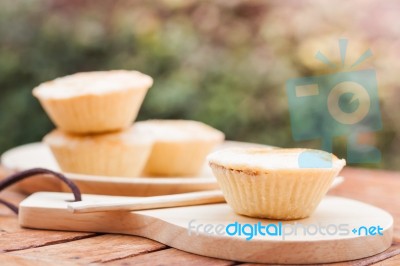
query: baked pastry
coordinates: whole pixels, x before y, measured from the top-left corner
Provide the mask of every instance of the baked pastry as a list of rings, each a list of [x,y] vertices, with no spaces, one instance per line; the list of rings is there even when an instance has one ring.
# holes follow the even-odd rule
[[[57,130],[53,131],[44,137],[44,142],[48,144],[60,167],[64,172],[94,175],[124,177],[132,177],[140,175],[150,154],[153,142],[151,139],[137,131],[134,126],[126,130],[117,132],[93,135],[75,135]]]
[[[150,120],[146,121],[134,123],[138,130],[153,138],[154,142],[151,154],[146,165],[143,175],[158,176],[192,176],[197,174],[204,164],[206,156],[212,151],[215,146],[221,143],[224,139],[224,134],[220,131],[213,128],[201,122],[185,120]]]
[[[233,148],[213,152],[208,157],[209,164],[217,179],[227,201],[234,211],[240,214],[253,217],[288,220],[304,218],[310,216],[328,190],[334,178],[345,165],[345,160],[341,160],[327,152],[303,149]]]
[[[71,75],[60,78],[41,84],[33,90],[33,95],[38,98],[41,104],[51,119],[58,128],[66,132],[83,134],[92,133],[99,133],[124,129],[128,128],[135,119],[144,98],[153,81],[151,77],[136,71],[116,70],[112,71],[83,72]]]

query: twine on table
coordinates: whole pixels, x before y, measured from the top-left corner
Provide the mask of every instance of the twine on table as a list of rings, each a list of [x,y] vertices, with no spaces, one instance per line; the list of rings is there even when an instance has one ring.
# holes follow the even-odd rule
[[[42,168],[34,168],[28,170],[16,173],[9,176],[4,179],[0,180],[0,192],[6,188],[10,186],[27,178],[33,177],[35,176],[44,174],[53,176],[59,179],[67,185],[71,190],[74,196],[75,201],[80,201],[82,200],[80,191],[76,184],[74,183],[61,173]],[[15,213],[18,214],[18,207],[13,204],[6,201],[0,198],[0,203],[6,206],[10,209]]]

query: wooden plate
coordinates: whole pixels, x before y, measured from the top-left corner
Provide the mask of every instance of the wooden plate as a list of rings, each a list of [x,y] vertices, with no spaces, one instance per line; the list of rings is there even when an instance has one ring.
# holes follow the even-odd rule
[[[189,192],[219,189],[218,184],[209,167],[205,164],[202,171],[198,176],[186,177],[139,177],[135,178],[117,177],[112,177],[65,173],[64,174],[78,185],[82,193],[107,195],[126,196],[150,196],[174,194]],[[21,171],[37,167],[41,167],[56,171],[61,171],[50,150],[44,143],[33,143],[14,148],[4,153],[1,157],[2,166],[14,171]],[[30,179],[18,183],[18,188],[22,191],[29,194],[40,191],[68,191],[69,189],[65,187],[55,178],[43,175]],[[216,149],[221,149],[231,147],[267,147],[274,148],[271,146],[251,143],[226,141]],[[336,186],[343,181],[343,177],[337,177],[332,186]]]
[[[73,199],[71,193],[48,193],[41,192],[30,196],[20,204],[19,222],[21,226],[32,228],[57,230],[116,233],[135,235],[152,239],[172,247],[196,254],[230,260],[255,263],[296,264],[327,263],[358,259],[374,255],[384,251],[391,246],[393,235],[393,217],[385,211],[370,205],[358,201],[337,197],[325,197],[311,217],[305,219],[287,222],[281,221],[251,218],[235,214],[227,204],[213,204],[187,207],[169,208],[131,212],[127,211],[73,214],[67,207],[69,201]],[[250,240],[246,240],[247,236],[238,232],[260,231],[251,228],[239,229],[234,233],[235,227],[228,231],[234,235],[229,236],[222,227],[236,222],[242,225],[246,224],[253,226],[259,223],[264,226],[272,224],[281,229],[274,230],[271,226],[270,234],[266,234],[264,228],[263,235],[259,233]],[[110,201],[112,196],[83,195],[83,201]],[[190,235],[188,230],[189,224],[191,228]],[[371,233],[365,235],[366,230]],[[294,232],[289,235],[290,229]],[[285,231],[285,239],[282,238]],[[221,231],[225,232],[222,236]]]

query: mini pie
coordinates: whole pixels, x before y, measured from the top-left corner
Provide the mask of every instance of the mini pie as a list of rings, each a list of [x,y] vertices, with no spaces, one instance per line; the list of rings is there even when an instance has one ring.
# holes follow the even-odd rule
[[[303,149],[236,148],[231,148],[214,152],[208,156],[209,164],[223,192],[228,204],[239,214],[253,217],[288,220],[305,218],[312,214],[328,190],[335,177],[345,165],[345,160],[340,160],[335,156],[322,151]],[[300,167],[299,157],[304,158],[309,153],[315,158],[306,162],[307,168]],[[325,163],[325,167],[321,167],[321,162]],[[311,168],[310,164],[316,166]]]
[[[33,95],[38,99],[50,118],[59,129],[67,132],[80,134],[95,133],[99,133],[124,129],[128,128],[136,117],[140,107],[147,92],[153,83],[152,78],[146,75],[136,71],[116,70],[112,71],[83,72],[67,76],[43,83],[33,90]]]
[[[55,130],[44,137],[44,143],[48,144],[60,167],[64,172],[94,175],[124,177],[134,177],[140,175],[150,154],[153,142],[151,139],[137,131],[134,126],[126,130],[118,132],[93,135],[75,135],[63,132],[59,130]]]
[[[197,174],[204,164],[205,159],[209,152],[211,152],[215,146],[221,143],[224,139],[224,134],[218,130],[200,122],[184,120],[147,120],[149,121],[138,122],[134,124],[140,131],[153,138],[154,142],[153,148],[150,156],[145,168],[143,175],[158,176],[192,176]]]

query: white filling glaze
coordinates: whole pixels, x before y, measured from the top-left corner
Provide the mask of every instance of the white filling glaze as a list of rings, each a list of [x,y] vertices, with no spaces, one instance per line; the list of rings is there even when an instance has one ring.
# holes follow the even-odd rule
[[[137,130],[155,138],[156,140],[175,141],[181,141],[197,139],[212,140],[223,140],[225,135],[221,132],[207,125],[200,122],[195,121],[181,120],[147,120],[149,121],[138,122],[134,123]]]
[[[114,92],[114,91],[132,89],[149,88],[153,82],[152,78],[146,75],[136,71],[116,70],[112,71],[107,71],[85,72],[75,74],[55,79],[55,80],[43,83],[34,89],[33,94],[38,97],[45,98],[52,98],[59,99],[68,98],[85,95],[97,95]]]
[[[209,155],[207,159],[211,163],[234,169],[241,168],[249,169],[250,168],[269,170],[267,169],[289,169],[312,168],[331,168],[332,166],[335,168],[341,168],[346,164],[344,159],[339,159],[335,156],[329,153],[323,151],[303,149],[279,149],[257,148],[230,148],[214,152]],[[299,163],[300,156],[304,156],[307,153],[312,155],[311,160],[309,155],[305,160],[309,160],[306,167],[302,166],[302,163]],[[328,167],[319,167],[322,163],[326,166],[328,162]],[[314,166],[308,168],[309,163]],[[329,163],[331,160],[332,164]]]

